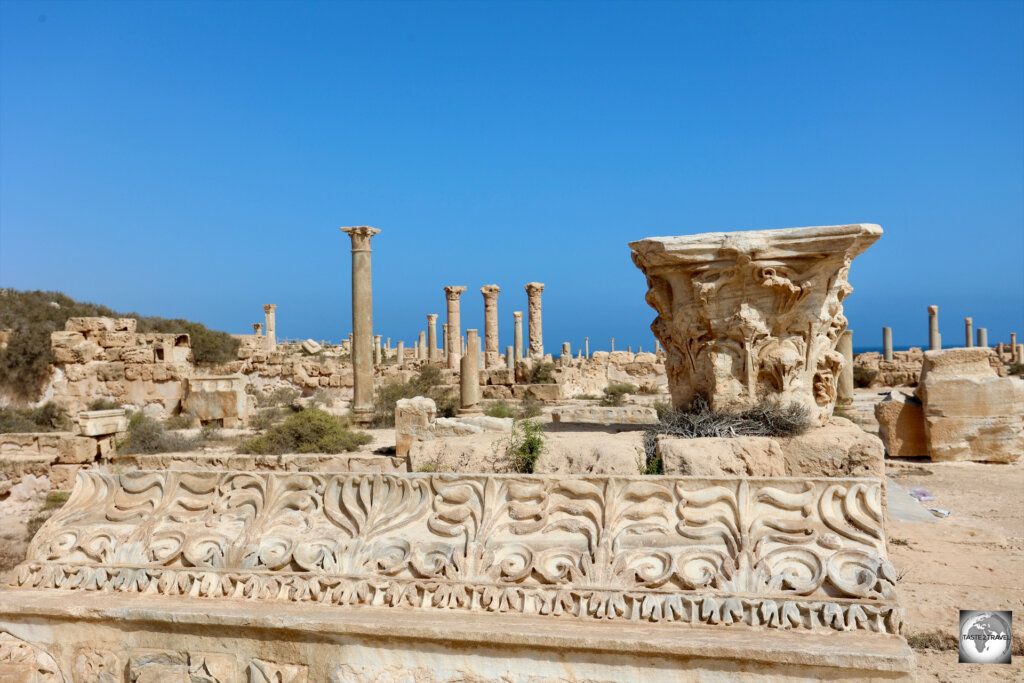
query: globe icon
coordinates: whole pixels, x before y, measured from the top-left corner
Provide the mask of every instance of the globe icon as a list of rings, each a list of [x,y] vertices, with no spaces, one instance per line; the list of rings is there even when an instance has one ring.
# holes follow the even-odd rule
[[[992,612],[978,612],[964,621],[960,629],[961,651],[968,661],[979,663],[996,662],[1008,660],[1011,644],[1010,636],[1012,627],[1000,613]]]

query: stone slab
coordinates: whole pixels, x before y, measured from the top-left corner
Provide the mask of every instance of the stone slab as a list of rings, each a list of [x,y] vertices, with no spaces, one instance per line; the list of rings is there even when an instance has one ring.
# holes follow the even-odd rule
[[[628,405],[630,406],[579,406],[561,407],[553,409],[551,414],[553,422],[611,425],[618,424],[654,424],[658,422],[657,411],[651,407]]]

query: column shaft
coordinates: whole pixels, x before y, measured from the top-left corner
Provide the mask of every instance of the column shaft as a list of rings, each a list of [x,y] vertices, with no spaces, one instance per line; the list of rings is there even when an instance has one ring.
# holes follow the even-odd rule
[[[353,398],[352,411],[358,421],[365,422],[373,415],[373,341],[371,252],[370,239],[381,231],[377,229],[365,226],[342,228],[352,239],[352,301],[353,329],[351,350],[353,365]]]
[[[883,327],[883,359],[887,361],[893,361],[892,327]]]

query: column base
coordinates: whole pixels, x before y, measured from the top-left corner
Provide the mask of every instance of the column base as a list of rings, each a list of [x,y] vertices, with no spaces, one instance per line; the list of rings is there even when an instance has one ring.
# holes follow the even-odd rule
[[[365,426],[371,423],[373,418],[374,412],[373,408],[353,408],[351,413],[352,420],[357,424]]]
[[[460,408],[457,414],[458,417],[466,417],[479,416],[483,415],[483,411],[478,407],[472,407],[470,408]]]

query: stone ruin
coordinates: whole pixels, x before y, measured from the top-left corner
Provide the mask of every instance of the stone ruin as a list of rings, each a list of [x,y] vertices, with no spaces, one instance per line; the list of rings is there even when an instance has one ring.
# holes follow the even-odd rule
[[[651,238],[630,243],[634,262],[646,274],[649,289],[646,300],[659,314],[650,328],[667,351],[667,368],[674,405],[687,408],[698,395],[706,398],[713,409],[742,410],[769,399],[806,405],[813,420],[823,425],[831,415],[837,399],[838,377],[846,361],[836,347],[848,323],[842,312],[842,302],[853,290],[847,280],[851,261],[879,238],[882,230],[875,224],[848,225]]]
[[[568,680],[912,680],[914,660],[902,635],[904,613],[896,597],[897,574],[887,556],[880,449],[861,476],[784,476],[794,468],[774,468],[769,476],[638,476],[633,461],[619,474],[532,474],[198,471],[80,472],[70,500],[40,530],[0,596],[0,672],[25,680],[282,682],[415,680],[424,683],[461,680],[563,681]],[[651,287],[647,299],[660,313],[652,328],[667,352],[667,382],[678,407],[703,394],[715,408],[738,409],[769,400],[801,403],[820,426],[809,438],[838,440],[829,422],[845,360],[836,348],[847,323],[841,312],[850,261],[881,235],[878,226],[854,225],[643,240],[630,246]],[[494,361],[494,344],[463,346],[457,310],[462,287],[449,287],[445,349],[418,350],[420,362],[436,362],[478,378],[463,395],[461,427],[442,426],[425,399],[402,404],[409,453],[448,439],[437,436],[474,424],[478,394],[489,372],[512,372]],[[353,405],[365,412],[374,377],[369,244],[375,228],[346,228],[353,240]],[[517,334],[515,373],[544,357],[539,302],[542,284],[530,283],[529,345]],[[810,442],[759,445],[786,459]],[[261,352],[282,355],[280,343]],[[484,291],[488,307],[498,295]]]

